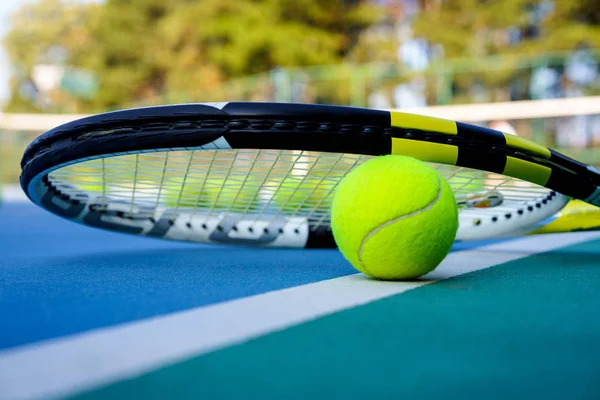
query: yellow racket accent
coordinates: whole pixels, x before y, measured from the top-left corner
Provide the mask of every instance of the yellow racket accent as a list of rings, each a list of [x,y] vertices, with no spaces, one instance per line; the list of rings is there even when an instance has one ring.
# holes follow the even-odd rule
[[[449,165],[456,165],[458,157],[458,147],[442,144],[426,142],[422,142],[408,139],[392,138],[392,155],[402,155],[414,157],[422,161],[432,162]]]
[[[503,174],[525,180],[543,186],[548,182],[551,174],[551,170],[550,168],[526,161],[507,156],[506,165],[504,169]]]
[[[572,200],[559,214],[557,218],[552,222],[530,233],[533,234],[559,233],[586,230],[596,230],[600,229],[600,208],[578,200]]]
[[[545,158],[548,159],[551,157],[551,153],[549,149],[541,145],[523,138],[503,132],[507,144],[511,147],[528,151]]]
[[[391,126],[408,129],[415,129],[453,135],[457,135],[457,127],[456,122],[448,120],[437,118],[391,111]]]

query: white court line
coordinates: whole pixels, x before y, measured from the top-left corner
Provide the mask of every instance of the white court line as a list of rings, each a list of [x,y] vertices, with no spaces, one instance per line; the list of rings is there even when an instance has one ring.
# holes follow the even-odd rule
[[[23,399],[59,397],[124,379],[134,377],[166,365],[273,332],[342,310],[347,309],[407,291],[436,281],[495,266],[500,264],[585,241],[600,238],[600,231],[527,237],[518,240],[450,254],[434,272],[425,277],[430,280],[414,282],[379,282],[367,279],[359,274],[277,291],[102,329],[0,352],[0,399]]]

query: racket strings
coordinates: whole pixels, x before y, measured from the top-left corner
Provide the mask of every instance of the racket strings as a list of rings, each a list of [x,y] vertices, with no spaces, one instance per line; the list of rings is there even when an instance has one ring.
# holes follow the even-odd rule
[[[324,212],[319,218],[317,218],[313,225],[315,230],[323,226],[328,227],[329,225],[329,216],[328,212]],[[352,170],[352,169],[358,165],[361,160],[364,161],[363,157],[356,157],[353,163],[349,166],[348,171]],[[337,179],[331,189],[329,196],[332,196],[336,189],[341,179]],[[332,164],[332,166],[328,172],[332,172],[336,164]],[[322,198],[318,205],[319,207],[323,204],[324,200]],[[341,161],[343,156],[345,155],[341,154],[340,155],[338,160]]]
[[[134,215],[134,208],[136,203],[135,199],[136,191],[136,185],[138,182],[137,177],[139,166],[139,154],[135,154],[134,179],[133,177],[133,179],[132,186],[133,184],[132,192],[132,196],[131,200],[130,211],[129,210],[130,215]]]
[[[322,206],[324,202],[333,192],[335,185],[324,187],[325,179],[335,166],[337,161],[335,158],[324,161],[325,153],[318,153],[315,160],[311,161],[312,156],[307,152],[303,151],[299,151],[297,157],[288,173],[285,177],[276,178],[276,183],[271,194],[271,198],[268,204],[276,211],[274,215],[276,218],[284,214],[294,217],[308,215],[309,221],[317,221],[319,214],[327,214],[328,206],[326,209]],[[319,167],[322,165],[328,166],[327,171],[323,175],[319,171]],[[336,159],[343,157],[341,153]],[[277,197],[280,197],[281,201],[276,201]],[[319,193],[325,190],[327,193]]]
[[[321,187],[327,176],[335,167],[335,159],[342,158],[343,154],[335,155],[334,159],[325,160],[326,153],[317,153],[315,161],[311,161],[315,156],[303,151],[295,151],[290,154],[265,150],[255,151],[255,156],[248,172],[243,172],[244,178],[241,187],[237,190],[237,194],[242,192],[245,184],[253,180],[249,177],[256,177],[249,186],[259,185],[262,189],[262,205],[250,213],[251,205],[247,202],[243,213],[248,216],[244,219],[257,224],[261,221],[287,218],[299,226],[307,218],[310,222],[314,230],[320,225],[318,221],[324,219],[328,214],[328,206],[323,205],[327,197],[333,193],[334,185],[325,188]],[[259,161],[264,159],[271,161],[270,165],[263,166],[261,170],[258,165]],[[326,189],[326,195],[319,195],[317,201],[311,200],[314,195]],[[243,204],[237,195],[230,204]],[[256,200],[259,190],[253,190],[252,203]],[[235,209],[230,208],[225,211],[225,217],[229,216]],[[318,171],[321,166],[326,166],[325,173]],[[231,177],[226,177],[223,182],[232,182]],[[282,156],[287,156],[288,160],[283,160]],[[313,179],[307,184],[307,178]],[[290,228],[296,228],[292,222]]]
[[[102,193],[101,204],[104,205],[107,203],[106,192],[106,168],[105,159],[101,159],[101,169],[102,189]]]
[[[236,189],[234,197],[232,203],[235,204],[242,200],[244,191],[248,188],[248,182],[252,183],[251,174],[246,174],[243,178],[241,185]],[[249,200],[244,202],[243,209],[241,210],[243,214],[247,214],[250,210],[253,203],[257,201],[257,198],[259,194],[258,190],[250,194]],[[260,152],[256,152],[252,160],[250,167],[250,171],[254,171],[257,167],[257,162],[259,159]],[[229,208],[226,212],[226,218],[230,213]],[[225,181],[223,181],[223,189],[225,186]],[[264,181],[260,183],[261,187],[264,183]]]
[[[174,216],[184,216],[188,223],[203,223],[218,218],[241,217],[251,225],[271,220],[286,219],[293,225],[308,220],[312,229],[330,226],[330,209],[335,189],[345,174],[371,157],[363,155],[285,150],[245,150],[197,150],[153,152],[131,155],[121,155],[83,162],[58,169],[49,174],[49,179],[63,194],[78,200],[93,198],[93,202],[107,207],[123,203],[130,213],[137,216],[156,219],[167,210]],[[471,169],[431,163],[451,185],[459,204],[467,204],[478,196],[486,200],[498,195],[502,202],[492,207],[495,212],[509,212],[541,201],[550,191],[542,187],[513,178]],[[472,208],[473,215],[487,216],[491,210],[484,208]]]
[[[183,176],[182,184],[179,186],[175,207],[175,211],[178,211],[182,205],[181,202],[187,182],[188,182],[188,177],[194,156],[194,151],[191,151],[185,168],[185,172]],[[196,201],[193,203],[197,205],[200,200],[199,199],[200,196],[198,194]],[[206,181],[202,181],[202,186],[200,190],[201,192],[203,189]],[[211,164],[214,159],[211,160]],[[195,206],[194,209],[195,211]]]
[[[265,156],[262,151],[256,151],[249,169],[249,173],[240,172],[243,177],[242,184],[237,188],[235,197],[231,201],[231,205],[242,204],[242,215],[249,215],[248,222],[256,223],[263,218],[268,209],[266,204],[256,207],[254,206],[260,201],[261,189],[266,185],[270,178],[271,174],[274,170],[273,168],[267,169],[261,166],[260,162]],[[225,212],[225,218],[235,213],[236,209],[230,206]],[[275,158],[274,163],[278,162],[281,154],[275,153]],[[249,197],[244,200],[244,193],[249,193]],[[224,178],[223,182],[224,186],[228,180]]]
[[[157,218],[157,212],[160,202],[162,191],[164,187],[164,184],[167,168],[169,157],[169,152],[165,152],[164,157],[164,161],[162,164],[162,172],[160,175],[160,181],[158,187],[158,192],[153,205],[152,215],[151,219],[156,220]]]
[[[252,218],[254,223],[265,219],[265,215],[269,218],[274,220],[278,218],[281,210],[277,207],[272,207],[271,201],[274,197],[274,193],[279,192],[284,181],[281,177],[286,176],[294,176],[298,171],[294,170],[294,166],[300,163],[303,152],[301,151],[296,151],[291,154],[291,158],[287,164],[287,166],[280,170],[277,163],[282,161],[285,163],[285,158],[283,159],[278,156],[272,168],[269,168],[262,183],[264,188],[262,199],[264,200],[262,205],[258,211]],[[257,157],[261,154],[262,151],[258,150]],[[288,199],[286,199],[284,205],[285,207]]]

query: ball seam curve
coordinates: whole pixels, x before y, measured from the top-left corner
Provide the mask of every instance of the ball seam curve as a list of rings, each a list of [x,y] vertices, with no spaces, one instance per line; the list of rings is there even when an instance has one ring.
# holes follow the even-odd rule
[[[373,236],[375,235],[384,228],[406,218],[408,218],[417,215],[430,209],[440,200],[442,193],[442,182],[440,181],[440,177],[437,177],[438,185],[438,191],[435,198],[429,203],[422,208],[416,210],[410,213],[401,215],[390,220],[386,221],[381,224],[377,226],[366,235],[362,240],[359,248],[358,255],[358,261],[361,266],[370,276],[370,272],[363,262],[362,257],[362,252],[363,252],[365,243]]]

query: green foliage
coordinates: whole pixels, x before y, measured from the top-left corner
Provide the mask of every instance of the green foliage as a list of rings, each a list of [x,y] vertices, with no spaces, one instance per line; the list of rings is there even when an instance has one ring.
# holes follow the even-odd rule
[[[543,0],[443,0],[437,1],[421,0],[427,10],[416,18],[414,26],[415,35],[426,39],[431,43],[443,45],[444,57],[435,67],[443,67],[451,61],[454,71],[453,79],[455,88],[454,101],[461,102],[461,93],[465,93],[476,83],[483,83],[486,87],[499,89],[495,94],[501,101],[506,94],[506,90],[511,83],[517,83],[517,87],[527,87],[527,73],[521,70],[525,61],[548,54],[565,53],[573,50],[583,43],[592,48],[600,49],[600,3],[596,0],[558,0],[550,2]],[[511,40],[511,34],[520,33],[522,37],[517,41]],[[545,6],[543,12],[533,12],[534,8],[540,5]],[[489,101],[494,99],[488,98],[482,100]]]
[[[547,19],[543,25],[542,37],[534,43],[527,43],[528,49],[532,52],[555,50],[571,50],[580,45],[585,44],[596,49],[600,49],[600,3],[596,0],[571,0],[567,1],[556,1],[555,10]]]
[[[64,51],[68,65],[91,71],[100,79],[100,89],[90,101],[55,98],[58,107],[75,102],[79,113],[120,107],[171,92],[188,92],[212,102],[223,82],[232,78],[265,72],[277,67],[335,64],[341,62],[356,44],[361,32],[375,21],[378,15],[375,9],[361,3],[342,0],[198,0],[109,0],[96,4],[81,3],[64,0],[40,0],[19,10],[5,41],[12,61],[19,66],[20,74],[15,76],[12,99],[8,108],[13,111],[24,110],[30,102],[19,95],[19,86],[31,76],[31,68],[42,60],[52,45]]]
[[[501,53],[510,47],[505,33],[508,28],[522,26],[526,21],[525,7],[532,0],[500,0],[496,1],[478,0],[444,0],[437,2],[426,2],[431,4],[427,11],[419,15],[415,22],[414,29],[416,36],[423,37],[432,43],[438,43],[443,45],[446,58],[467,57],[478,57]]]
[[[23,83],[31,82],[34,66],[42,64],[65,65],[69,56],[73,59],[68,63],[77,64],[77,54],[72,51],[87,47],[90,41],[89,22],[92,11],[96,8],[94,4],[86,4],[56,0],[40,0],[35,3],[25,3],[10,19],[10,24],[8,32],[4,39],[4,46],[9,58],[12,62],[15,72],[11,82],[12,94],[7,110],[30,111],[39,111],[41,105],[19,94]],[[63,93],[57,92],[51,92],[49,100],[55,102],[68,102]]]
[[[411,76],[397,60],[397,49],[405,36],[397,34],[403,27],[390,12],[386,13],[361,1],[333,0],[105,0],[101,2],[83,2],[76,0],[39,0],[22,6],[10,21],[11,25],[4,42],[16,71],[11,82],[12,95],[5,111],[94,112],[137,105],[194,101],[269,100],[274,92],[281,94],[279,100],[291,100],[292,85],[310,83],[296,100],[363,106],[370,92],[379,91],[388,93],[399,84],[410,80]],[[451,94],[453,102],[503,100],[511,87],[527,87],[532,60],[546,54],[566,53],[583,44],[600,50],[600,2],[596,0],[555,0],[541,20],[537,36],[511,42],[509,32],[525,32],[531,29],[532,6],[545,0],[421,0],[422,12],[412,21],[413,36],[423,38],[436,47],[437,58],[426,72],[427,94],[430,101],[447,102]],[[63,87],[49,93],[42,102],[27,95],[27,83],[32,81],[33,67],[40,64],[57,64],[93,73],[99,83],[98,91],[90,98],[80,96]],[[315,69],[306,66],[327,66],[328,77],[319,77]],[[362,68],[364,64],[389,66],[388,70]],[[487,89],[473,93],[478,85]]]
[[[9,56],[17,67],[25,71],[30,71],[35,64],[42,63],[50,63],[59,61],[61,48],[68,50],[85,46],[89,40],[89,30],[87,25],[89,21],[90,11],[95,7],[91,4],[72,3],[60,0],[41,0],[35,3],[25,3],[10,19],[10,28],[5,40],[5,46]]]

